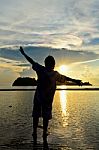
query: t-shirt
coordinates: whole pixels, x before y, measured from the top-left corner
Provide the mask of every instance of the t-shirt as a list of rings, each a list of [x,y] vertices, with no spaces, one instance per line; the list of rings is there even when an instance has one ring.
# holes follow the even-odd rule
[[[60,74],[56,71],[52,70],[50,70],[47,68],[37,63],[34,63],[32,67],[34,71],[35,70],[36,71],[38,78],[37,83],[37,87],[34,99],[39,102],[42,103],[52,104],[55,91],[56,87],[56,81],[63,82],[66,80],[66,76]]]

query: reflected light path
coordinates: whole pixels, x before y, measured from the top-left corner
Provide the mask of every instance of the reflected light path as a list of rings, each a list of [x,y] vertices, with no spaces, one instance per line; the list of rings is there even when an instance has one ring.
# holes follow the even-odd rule
[[[62,114],[63,127],[67,126],[68,124],[69,112],[68,114],[67,107],[67,91],[65,90],[66,91],[61,90],[60,93],[60,101]],[[61,87],[64,88],[64,86]]]

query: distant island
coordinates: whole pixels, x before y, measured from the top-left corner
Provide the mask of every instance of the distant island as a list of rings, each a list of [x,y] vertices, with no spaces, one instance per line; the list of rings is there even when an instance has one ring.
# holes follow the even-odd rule
[[[37,86],[37,80],[35,78],[25,77],[19,77],[13,82],[12,86]],[[68,85],[73,86],[77,85],[77,84],[73,82],[65,81],[64,83],[56,82],[57,85]],[[93,85],[88,82],[83,82],[82,86],[91,86]]]
[[[12,86],[36,86],[37,84],[37,80],[35,78],[25,77],[19,77],[13,82]]]

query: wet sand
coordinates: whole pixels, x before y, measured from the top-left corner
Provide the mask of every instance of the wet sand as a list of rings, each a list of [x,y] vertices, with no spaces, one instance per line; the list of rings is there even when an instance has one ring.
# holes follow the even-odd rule
[[[53,144],[49,143],[48,146],[49,147],[44,147],[44,146],[42,143],[38,143],[38,144],[34,146],[32,140],[31,143],[17,143],[13,144],[15,143],[11,144],[1,145],[0,148],[0,150],[70,150],[72,149],[68,148],[69,147],[65,145]]]

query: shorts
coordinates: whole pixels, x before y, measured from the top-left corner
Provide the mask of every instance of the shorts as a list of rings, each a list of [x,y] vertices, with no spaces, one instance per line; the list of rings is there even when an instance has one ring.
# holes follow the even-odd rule
[[[52,119],[52,106],[48,106],[39,104],[38,105],[34,105],[33,108],[32,117],[40,118],[39,117],[45,118],[49,120]]]

